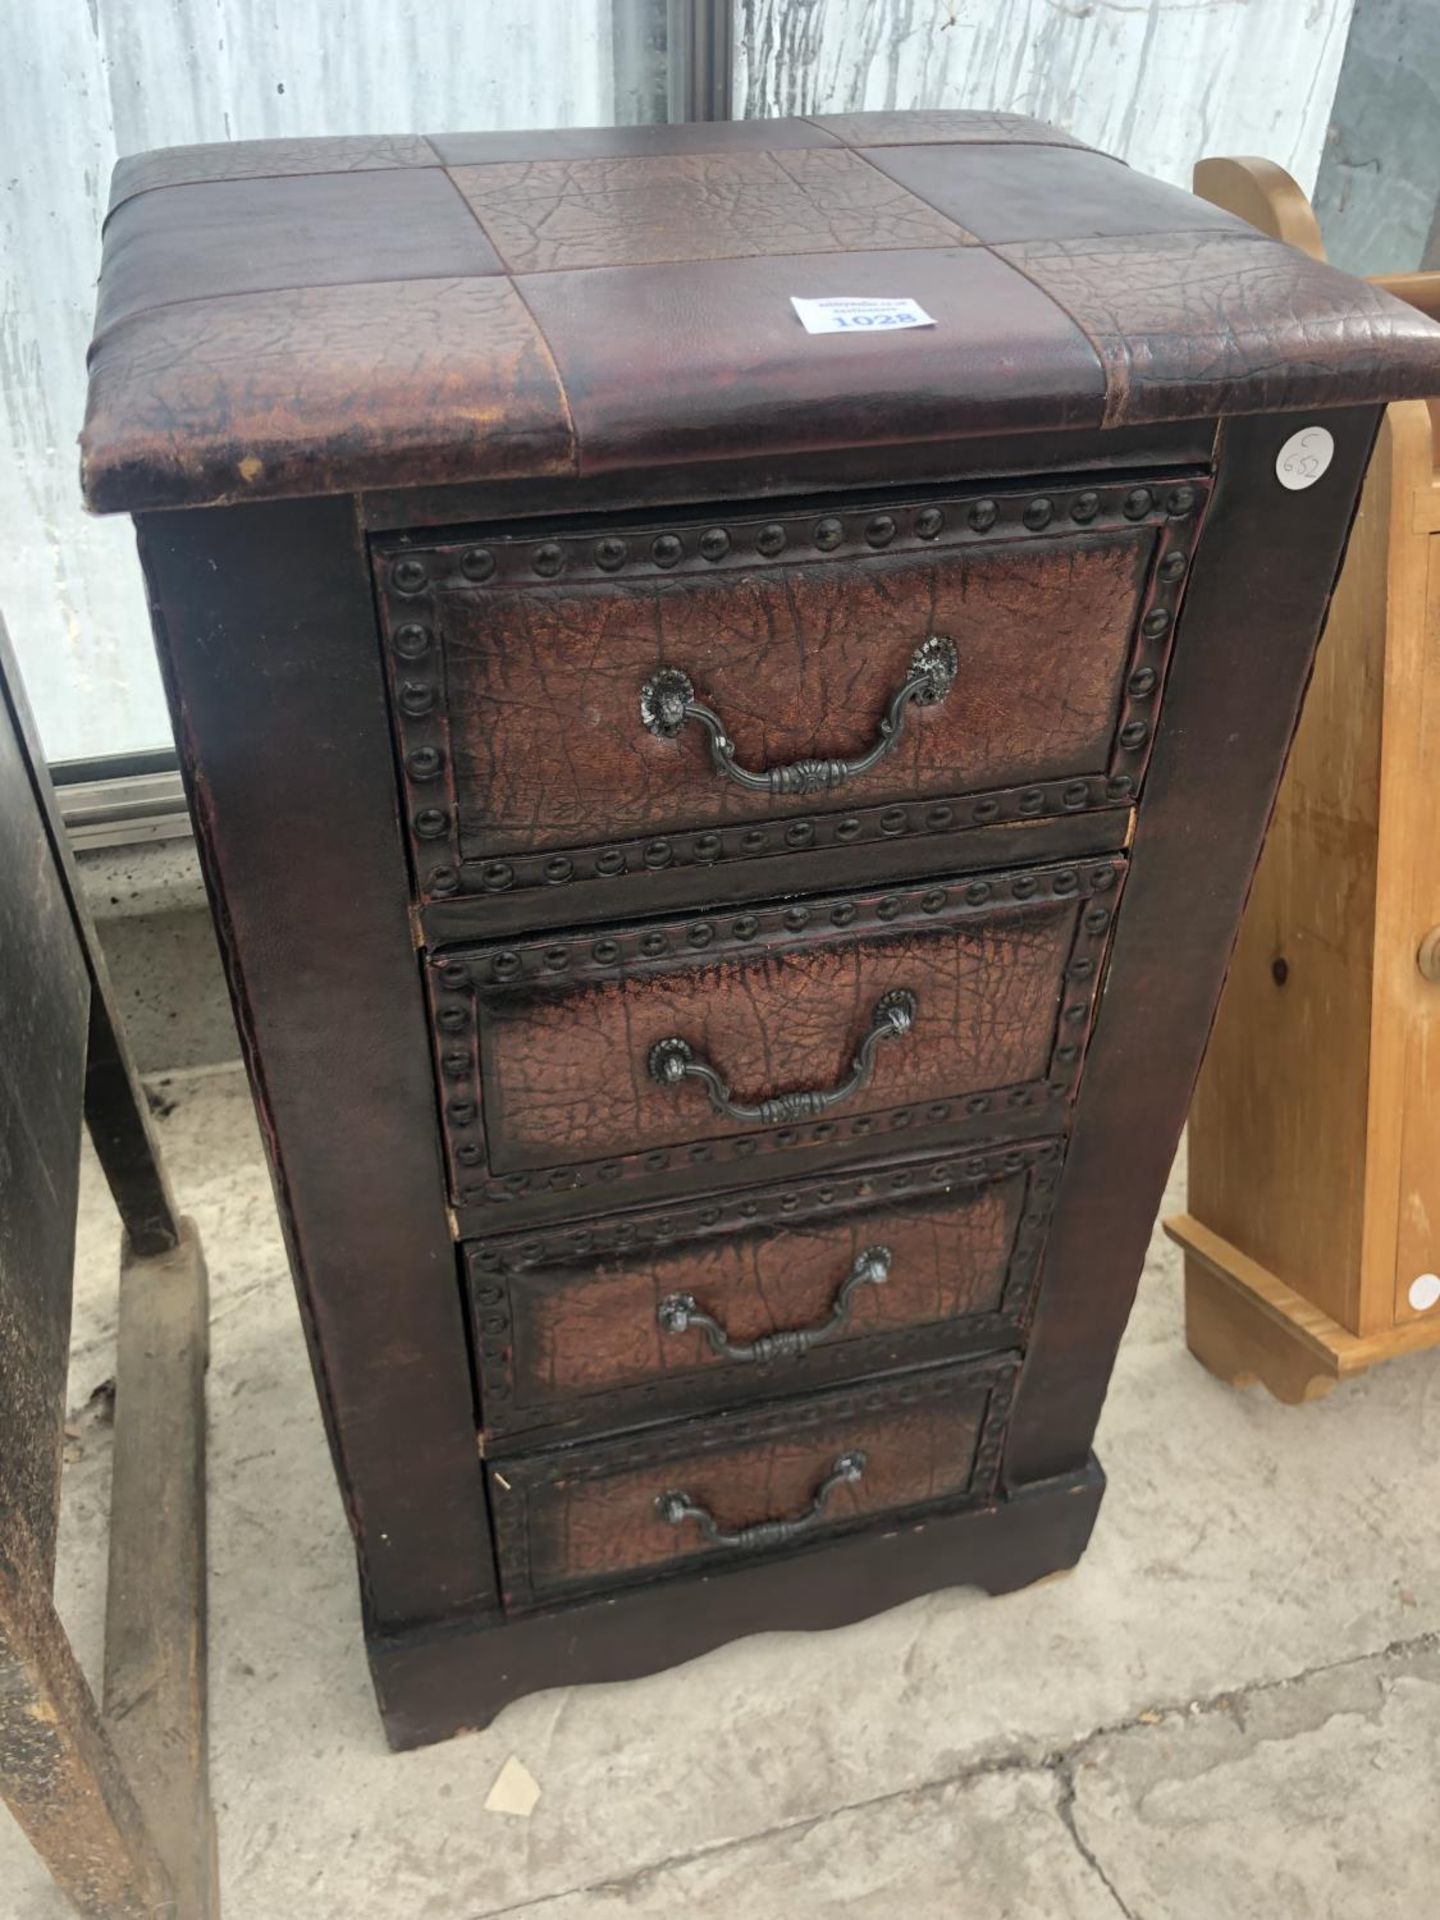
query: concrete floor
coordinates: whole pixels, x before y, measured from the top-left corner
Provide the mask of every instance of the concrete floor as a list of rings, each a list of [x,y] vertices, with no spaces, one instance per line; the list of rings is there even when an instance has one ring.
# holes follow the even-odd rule
[[[226,1920],[468,1920],[523,1911],[528,1920],[932,1920],[1356,1920],[1421,1920],[1440,1900],[1440,1359],[1399,1361],[1301,1411],[1219,1387],[1184,1352],[1175,1254],[1157,1236],[1099,1437],[1111,1485],[1090,1552],[1075,1574],[1000,1601],[953,1591],[834,1635],[758,1637],[646,1682],[537,1696],[511,1707],[490,1731],[397,1759],[385,1751],[368,1689],[347,1534],[326,1453],[248,1096],[237,1072],[222,1070],[169,1081],[163,1139],[185,1206],[199,1221],[214,1284],[211,1471],[213,1760]],[[110,1430],[87,1399],[111,1371],[116,1227],[92,1171],[84,1204],[59,1603],[90,1672],[99,1650]],[[0,1908],[15,1920],[49,1920],[66,1912],[13,1828],[0,1815]],[[528,1819],[484,1804],[512,1755],[540,1787]]]

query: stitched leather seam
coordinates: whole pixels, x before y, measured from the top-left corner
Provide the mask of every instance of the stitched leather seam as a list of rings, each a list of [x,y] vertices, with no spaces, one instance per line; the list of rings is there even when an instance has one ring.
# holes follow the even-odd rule
[[[420,141],[433,156],[432,160],[409,165],[388,163],[372,166],[278,169],[273,172],[250,174],[201,176],[191,179],[174,179],[134,188],[109,205],[102,221],[101,238],[115,213],[135,199],[153,193],[192,186],[247,185],[265,180],[286,179],[331,178],[337,174],[354,175],[394,171],[408,173],[444,168],[445,164],[427,136],[403,136]]]
[[[93,365],[101,350],[126,329],[150,318],[156,314],[177,308],[235,301],[255,301],[269,299],[277,295],[323,293],[374,287],[436,286],[470,282],[487,284],[502,283],[514,286],[513,278],[503,266],[489,273],[400,276],[394,279],[368,279],[319,282],[315,281],[244,291],[210,293],[158,302],[126,314],[95,334],[87,351],[87,365]]]
[[[986,243],[986,250],[1037,289],[1086,340],[1095,354],[1104,381],[1105,405],[1100,427],[1104,430],[1128,424],[1122,409],[1128,396],[1128,386],[1112,379],[1111,363],[1102,352],[1096,338],[1049,287],[1017,259],[1011,258],[1002,248],[1018,249],[1032,244],[1052,245],[1058,242],[1041,240]],[[1231,226],[1218,226],[1184,230],[1187,236],[1216,236],[1267,243],[1273,246],[1279,244],[1255,228],[1237,233]],[[1153,239],[1157,241],[1170,236],[1164,235],[1120,234],[1101,238],[1117,241]],[[1128,334],[1124,341],[1128,365],[1130,340]]]
[[[1017,263],[1000,254],[994,245],[982,243],[987,251],[1003,266],[1008,268],[1036,289],[1084,340],[1091,350],[1101,377],[1104,403],[1101,424],[1102,428],[1109,424],[1112,395],[1109,369],[1095,338],[1044,285]]]
[[[923,195],[893,177],[871,157],[871,151],[857,148],[846,149],[882,180],[951,226],[959,237],[959,245],[983,245],[979,238],[961,225],[952,214],[937,206]],[[932,246],[938,243],[920,243]]]
[[[573,409],[560,364],[543,326],[517,282],[513,274],[509,279],[509,283],[524,306],[544,350],[546,360],[554,377],[564,410],[570,446],[570,468],[572,475],[578,476],[581,472],[579,438]]]

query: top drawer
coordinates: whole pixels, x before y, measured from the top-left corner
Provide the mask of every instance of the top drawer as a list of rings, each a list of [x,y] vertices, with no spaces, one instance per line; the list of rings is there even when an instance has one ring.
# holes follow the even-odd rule
[[[613,519],[575,530],[520,526],[442,541],[422,537],[376,549],[385,637],[419,894],[424,901],[516,893],[672,868],[759,863],[777,855],[1066,813],[1128,800],[1139,787],[1204,489],[1193,477],[957,495],[916,503],[636,525]]]

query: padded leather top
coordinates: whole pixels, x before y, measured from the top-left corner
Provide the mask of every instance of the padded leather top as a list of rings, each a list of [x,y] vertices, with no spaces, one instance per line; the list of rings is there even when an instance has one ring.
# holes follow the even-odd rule
[[[1028,430],[1108,427],[1419,396],[1440,390],[1440,329],[1384,294],[1260,234],[1245,223],[1021,115],[923,112],[553,132],[267,141],[171,149],[119,162],[107,221],[83,448],[85,497],[99,511],[410,485],[640,469],[702,459],[761,464],[775,455]],[[935,319],[934,327],[872,336],[806,334],[790,296],[911,296]]]

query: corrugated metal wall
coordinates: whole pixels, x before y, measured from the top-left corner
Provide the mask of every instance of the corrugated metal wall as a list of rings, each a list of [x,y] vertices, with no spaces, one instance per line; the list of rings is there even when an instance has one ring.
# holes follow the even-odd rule
[[[1036,114],[1158,176],[1187,186],[1194,159],[1206,153],[1255,153],[1277,160],[1311,189],[1343,54],[1353,0],[737,0],[736,112],[750,116],[899,107],[989,107]]]
[[[662,0],[42,0],[33,0],[0,65],[0,391],[0,604],[13,631],[49,754],[59,760],[122,752],[168,740],[128,522],[88,520],[78,505],[75,456],[104,197],[116,155],[160,145],[278,135],[597,123],[638,117],[656,103],[654,72],[633,72],[663,41]],[[1208,151],[1264,152],[1312,185],[1353,0],[833,0],[736,0],[736,113],[752,116],[856,107],[971,105],[1019,109],[1051,118],[1146,169],[1184,183],[1194,157]]]
[[[88,518],[79,506],[76,452],[102,215],[116,156],[157,146],[271,136],[606,123],[614,118],[610,0],[29,0],[23,34],[14,20],[0,65],[0,278],[0,597],[50,757],[80,758],[169,743],[169,727],[154,665],[132,530],[125,520]]]

